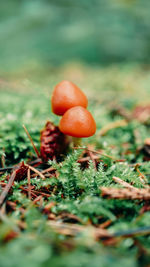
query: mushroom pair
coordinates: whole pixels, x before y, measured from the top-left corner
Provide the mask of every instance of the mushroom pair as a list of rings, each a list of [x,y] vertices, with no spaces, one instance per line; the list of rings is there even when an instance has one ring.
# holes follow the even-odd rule
[[[59,124],[59,128],[61,132],[72,137],[77,138],[89,137],[93,135],[95,135],[94,134],[96,130],[96,125],[95,121],[90,112],[86,109],[88,104],[88,102],[87,98],[83,92],[76,85],[69,81],[63,81],[56,85],[54,89],[51,100],[52,108],[53,113],[62,117]],[[79,142],[74,142],[77,143]]]

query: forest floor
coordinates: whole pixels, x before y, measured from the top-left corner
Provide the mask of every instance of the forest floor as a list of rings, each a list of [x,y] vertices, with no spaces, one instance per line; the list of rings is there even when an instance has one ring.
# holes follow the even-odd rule
[[[0,78],[0,157],[1,161],[0,172],[0,267],[46,267],[50,266],[59,267],[74,267],[141,266],[150,266],[150,150],[150,70],[149,66],[127,65],[115,65],[108,67],[94,67],[78,64],[69,64],[59,68],[41,67],[34,65],[14,73],[3,73]],[[46,122],[50,121],[57,125],[60,119],[51,112],[50,101],[51,93],[55,85],[63,79],[73,80],[87,95],[89,100],[89,109],[95,118],[97,126],[96,134],[92,137],[83,139],[81,148],[71,147],[60,155],[57,160],[50,160],[44,164],[40,158],[40,133]],[[29,132],[39,153],[35,153],[32,143],[26,133],[25,128]]]

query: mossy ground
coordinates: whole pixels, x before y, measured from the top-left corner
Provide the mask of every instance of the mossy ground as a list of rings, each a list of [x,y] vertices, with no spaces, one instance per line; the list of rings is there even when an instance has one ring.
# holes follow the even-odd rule
[[[4,156],[6,166],[12,166],[22,161],[34,160],[35,156],[32,146],[22,126],[24,124],[31,135],[38,150],[40,146],[40,131],[44,126],[46,121],[51,119],[56,125],[60,119],[51,113],[50,102],[50,96],[54,85],[63,79],[72,80],[82,88],[89,98],[89,109],[92,113],[97,123],[97,132],[93,137],[83,140],[83,147],[89,147],[96,151],[100,150],[97,170],[92,159],[82,167],[79,160],[82,155],[83,149],[69,150],[60,163],[49,162],[57,171],[58,177],[52,176],[43,180],[38,176],[31,179],[31,183],[34,187],[34,191],[41,197],[36,203],[29,199],[27,193],[20,188],[28,189],[28,180],[15,181],[12,189],[9,193],[1,211],[0,236],[0,267],[30,266],[34,267],[57,266],[87,267],[112,266],[149,266],[150,238],[148,234],[131,234],[135,230],[139,231],[150,226],[150,209],[149,202],[134,200],[105,199],[101,195],[100,187],[122,187],[111,179],[115,176],[139,188],[144,187],[141,175],[143,175],[148,186],[150,182],[150,164],[148,160],[150,155],[145,155],[144,144],[145,139],[150,137],[150,119],[133,119],[127,120],[126,115],[131,116],[137,105],[143,106],[149,104],[150,94],[150,70],[147,66],[127,65],[117,65],[103,68],[93,67],[77,64],[70,64],[57,69],[34,66],[29,70],[25,69],[14,73],[4,73],[0,80],[0,154]],[[107,228],[108,233],[120,233],[119,237],[115,237],[108,241],[101,238],[94,238],[93,231],[103,227]],[[76,227],[83,226],[81,231],[67,234],[62,228],[58,230],[48,223],[59,223],[65,227],[66,222]],[[1,173],[0,181],[7,182],[7,176],[9,172]],[[45,207],[51,203],[51,207],[45,212]],[[16,205],[10,208],[7,202]],[[48,197],[42,195],[43,192],[48,193]],[[138,171],[134,166],[139,163]],[[131,233],[123,237],[126,231]],[[117,123],[120,127],[115,127]],[[1,192],[4,187],[0,187]]]

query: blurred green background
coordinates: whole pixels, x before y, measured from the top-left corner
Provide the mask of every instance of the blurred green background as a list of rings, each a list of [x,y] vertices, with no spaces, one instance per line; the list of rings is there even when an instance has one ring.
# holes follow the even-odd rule
[[[150,0],[0,0],[0,161],[2,154],[6,160],[6,166],[15,164],[23,160],[34,159],[33,148],[21,124],[26,126],[33,139],[35,145],[39,150],[40,144],[40,131],[48,119],[58,125],[59,118],[51,113],[50,102],[51,92],[56,84],[63,79],[68,79],[76,83],[86,94],[89,100],[89,109],[96,121],[97,127],[97,133],[92,137],[82,142],[105,152],[101,158],[104,164],[100,166],[98,173],[93,165],[81,170],[70,150],[66,159],[62,164],[61,178],[56,185],[57,190],[52,193],[52,198],[35,204],[37,208],[21,192],[20,185],[27,186],[27,179],[15,182],[8,200],[13,201],[17,208],[11,214],[6,204],[2,210],[2,214],[8,211],[9,223],[0,223],[0,267],[46,267],[50,266],[89,267],[109,266],[114,267],[138,267],[148,267],[148,256],[150,238],[142,236],[122,239],[118,239],[118,243],[106,243],[107,247],[92,239],[92,232],[85,231],[74,238],[70,236],[56,235],[46,223],[52,219],[62,222],[67,222],[67,217],[61,217],[61,213],[77,215],[77,221],[86,226],[94,225],[96,229],[110,221],[110,231],[114,232],[149,226],[150,214],[147,210],[147,203],[139,202],[111,200],[100,198],[98,189],[101,185],[106,186],[116,186],[111,177],[116,176],[136,186],[143,186],[140,179],[145,177],[149,180],[149,163],[143,164],[143,153],[147,153],[144,145],[145,139],[150,136],[149,120],[142,122],[133,120],[119,128],[115,128],[115,123],[124,120],[124,114],[132,116],[136,106],[148,105],[150,98]],[[51,194],[51,187],[56,182],[52,179],[40,180],[36,177],[32,182],[36,190],[45,190]],[[4,241],[12,226],[11,221],[22,228],[20,221],[26,227],[17,238],[10,242]],[[52,209],[53,218],[43,213],[45,205],[51,201],[55,203]],[[141,162],[140,176],[133,164]],[[62,180],[68,179],[63,190],[60,185]],[[66,194],[73,195],[69,198],[62,198],[66,189]],[[100,133],[108,128],[108,133],[102,137]],[[113,159],[126,159],[126,162],[117,162]],[[1,182],[8,178],[7,174],[1,177]],[[119,111],[123,111],[123,116]]]
[[[56,66],[60,64],[72,61],[81,61],[93,64],[106,64],[122,62],[140,62],[149,63],[150,59],[150,0],[0,0],[0,71],[18,69],[23,65],[34,64],[39,64]]]

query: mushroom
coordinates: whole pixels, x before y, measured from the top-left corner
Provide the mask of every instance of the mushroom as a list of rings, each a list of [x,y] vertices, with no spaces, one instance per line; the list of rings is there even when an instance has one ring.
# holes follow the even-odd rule
[[[63,81],[62,80],[59,84],[58,83],[54,89],[51,100],[52,108],[53,113],[54,113],[57,115],[62,115],[69,109],[76,106],[81,106],[85,108],[87,107],[88,103],[87,97],[85,95],[78,86],[71,82],[66,80]]]
[[[74,146],[75,145],[79,145],[80,143],[81,138],[85,137],[89,137],[95,134],[96,130],[96,124],[94,119],[90,112],[83,107],[79,106],[75,106],[77,107],[70,108],[62,117],[59,124],[59,128],[61,132],[65,134],[73,137]]]

